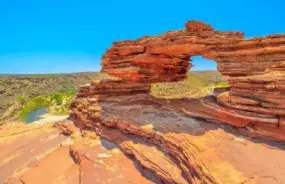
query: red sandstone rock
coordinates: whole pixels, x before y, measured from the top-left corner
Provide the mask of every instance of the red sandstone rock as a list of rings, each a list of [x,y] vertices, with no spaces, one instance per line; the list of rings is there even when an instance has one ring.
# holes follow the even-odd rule
[[[285,36],[284,34],[248,39],[244,39],[244,34],[236,31],[230,32],[223,32],[215,30],[210,25],[196,21],[190,21],[185,24],[185,30],[174,31],[170,31],[162,35],[145,37],[132,41],[115,42],[112,47],[104,54],[102,64],[102,71],[114,76],[121,78],[121,84],[116,84],[112,85],[112,89],[106,90],[101,89],[101,84],[98,85],[99,90],[92,91],[83,91],[81,96],[94,94],[119,94],[120,92],[128,94],[132,91],[135,93],[145,93],[149,92],[150,84],[156,82],[170,82],[182,80],[186,78],[188,70],[192,67],[191,60],[192,56],[200,55],[206,58],[217,61],[217,66],[221,74],[229,76],[229,83],[231,87],[226,97],[221,95],[217,96],[217,101],[224,110],[214,111],[225,119],[212,115],[209,119],[221,121],[240,127],[247,125],[254,124],[257,126],[256,122],[263,122],[260,124],[265,125],[267,120],[265,119],[260,120],[258,117],[271,116],[267,123],[270,128],[273,125],[278,128],[278,120],[277,116],[285,116],[285,106],[283,102],[285,99],[285,67],[284,63],[285,53]],[[243,120],[239,123],[232,117],[238,117],[242,115]],[[133,87],[132,85],[140,84],[143,87]]]
[[[279,125],[280,129],[285,130],[285,117],[283,116],[279,118]]]
[[[52,126],[14,123],[15,125],[0,129],[0,174],[1,180],[8,184],[21,183],[29,184],[36,183],[72,183],[76,184],[103,183],[140,183],[145,184],[158,183],[205,183],[238,184],[246,182],[275,184],[284,182],[284,175],[279,173],[285,169],[284,157],[285,153],[281,144],[274,144],[268,145],[264,142],[256,142],[242,136],[232,128],[199,120],[195,120],[180,113],[176,113],[156,104],[159,103],[184,108],[188,111],[197,106],[182,99],[176,100],[170,100],[171,104],[155,99],[143,94],[115,97],[104,97],[105,102],[100,102],[98,111],[109,112],[101,117],[101,121],[93,119],[91,127],[76,128],[71,121],[58,122],[56,126],[60,131]],[[285,135],[278,133],[279,129],[266,129],[259,127],[248,127],[247,134],[258,136],[266,134],[271,136],[278,135],[283,140]],[[87,117],[94,112],[78,112],[74,109],[80,119],[76,119],[76,124],[87,124]],[[78,98],[77,102],[87,106],[93,106],[95,102],[90,102],[83,98]],[[116,127],[108,127],[104,125],[105,120],[113,122]],[[68,137],[62,136],[61,132],[73,132]],[[151,119],[153,128],[143,124]],[[106,116],[120,115],[114,119]],[[112,144],[105,139],[110,140],[116,144]],[[127,108],[129,112],[123,112]]]
[[[285,35],[273,35],[245,40],[242,32],[222,32],[214,30],[210,25],[195,21],[185,23],[186,30],[171,31],[159,36],[146,37],[133,41],[115,42],[103,57],[102,71],[121,79],[111,79],[99,81],[94,81],[90,84],[82,86],[71,106],[77,128],[67,122],[60,122],[53,126],[62,131],[48,128],[47,132],[39,132],[37,128],[26,127],[22,130],[0,130],[0,139],[0,178],[7,183],[149,183],[187,183],[204,184],[221,183],[226,184],[255,183],[282,183],[285,179],[282,172],[285,168],[284,158],[284,150],[270,147],[245,139],[233,129],[192,119],[186,116],[198,117],[219,123],[225,123],[238,127],[240,132],[249,136],[268,138],[281,141],[285,141],[285,78],[284,72],[285,42]],[[219,71],[224,75],[228,75],[231,87],[226,91],[216,93],[216,97],[208,97],[201,99],[185,99],[167,100],[154,98],[148,95],[152,83],[184,80],[191,65],[190,58],[196,54],[217,61]],[[102,148],[99,137],[112,141],[125,153],[117,155],[110,151]],[[67,146],[62,142],[68,138],[61,134],[69,136],[72,146]],[[58,163],[58,158],[62,163],[56,168],[52,167]],[[134,162],[123,154],[130,155]],[[33,157],[40,157],[40,160],[33,160]],[[53,149],[49,155],[48,149]]]
[[[156,124],[155,119],[160,115],[156,114],[150,119],[146,119],[157,126],[155,130],[146,128],[140,125],[147,120],[142,118],[151,112],[155,113],[163,108],[186,115],[205,119],[219,123],[226,123],[239,128],[240,132],[249,136],[266,138],[285,141],[285,127],[284,123],[285,107],[283,103],[285,99],[285,77],[284,73],[285,41],[285,35],[273,35],[261,38],[244,39],[244,34],[239,32],[222,32],[214,30],[210,25],[195,21],[185,23],[186,30],[171,31],[159,36],[147,37],[132,41],[115,42],[102,58],[102,71],[120,79],[94,82],[89,85],[82,86],[79,93],[72,103],[71,108],[76,119],[76,124],[82,128],[94,131],[97,135],[117,144],[125,154],[132,155],[147,170],[154,172],[157,180],[167,183],[243,183],[247,180],[234,179],[226,177],[219,172],[216,176],[209,171],[210,166],[205,167],[203,160],[203,152],[197,152],[196,148],[183,133],[170,133],[167,126],[176,122],[172,121],[165,124]],[[153,98],[146,94],[150,91],[151,83],[160,82],[172,82],[185,79],[191,65],[191,56],[201,55],[206,58],[216,60],[219,71],[224,75],[229,76],[229,83],[231,87],[224,91],[215,93],[216,97],[208,97],[200,99],[184,99],[168,100]],[[169,168],[161,167],[161,164],[166,166],[166,157],[175,159]],[[79,163],[86,159],[74,154]],[[261,178],[257,179],[259,183],[269,182]],[[183,179],[176,177],[179,172],[183,173]],[[153,150],[141,145],[150,145],[155,147]],[[230,168],[226,167],[227,172],[233,172]],[[144,111],[151,106],[151,111]],[[159,149],[162,149],[164,154],[160,154]],[[88,164],[82,167],[91,168]],[[179,130],[169,128],[174,132]],[[151,158],[146,153],[152,153]]]
[[[197,33],[207,31],[213,32],[214,30],[211,25],[207,24],[197,21],[189,21],[185,23],[186,30],[190,32],[199,32]]]
[[[157,183],[242,183],[245,181],[250,181],[253,174],[258,183],[277,183],[283,180],[283,175],[276,178],[266,178],[262,176],[263,170],[267,168],[269,163],[273,164],[276,168],[283,168],[283,165],[278,158],[282,158],[283,151],[266,147],[259,143],[254,143],[242,138],[241,136],[229,133],[225,134],[222,127],[217,124],[205,123],[201,123],[193,122],[187,115],[194,116],[225,123],[229,122],[236,123],[233,125],[240,126],[242,122],[244,127],[248,124],[261,125],[256,129],[250,129],[245,132],[251,136],[259,136],[263,135],[285,141],[285,137],[280,134],[281,129],[277,128],[278,123],[278,119],[271,116],[233,111],[228,111],[222,106],[218,106],[213,99],[197,100],[178,99],[174,100],[157,99],[145,94],[137,94],[125,96],[111,96],[101,95],[97,96],[96,102],[87,102],[84,97],[77,98],[73,103],[72,109],[77,118],[76,124],[81,125],[88,124],[91,118],[91,126],[87,128],[95,132],[99,136],[117,144],[118,146],[125,154],[130,155],[141,164],[145,171],[150,171],[155,174],[152,179]],[[91,106],[100,106],[100,108],[94,108],[101,112],[101,116],[97,119],[92,119],[93,111],[81,111]],[[153,128],[148,128],[145,122],[150,122]],[[264,160],[264,155],[276,155]],[[271,120],[275,126],[270,127],[267,125]],[[273,152],[270,153],[264,150],[265,148]],[[78,104],[83,105],[77,109]],[[198,129],[203,129],[200,133]],[[183,177],[178,173],[183,173]],[[240,130],[243,132],[245,128]],[[259,153],[257,157],[256,152]]]
[[[45,184],[49,184],[63,173],[70,167],[74,164],[74,163],[73,159],[69,156],[68,157],[69,151],[69,146],[63,146],[58,149],[50,154],[45,158],[43,159],[38,163],[37,162],[37,167],[27,172],[22,176],[21,181],[23,183],[36,184],[40,183]],[[56,167],[54,164],[58,159],[58,164]],[[44,171],[48,171],[49,172],[44,172]]]
[[[259,101],[252,99],[243,97],[235,96],[230,96],[230,99],[231,103],[237,103],[249,105],[259,105],[260,103]]]

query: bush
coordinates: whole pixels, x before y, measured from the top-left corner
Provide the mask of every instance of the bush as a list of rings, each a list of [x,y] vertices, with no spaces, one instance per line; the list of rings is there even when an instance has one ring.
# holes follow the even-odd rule
[[[31,112],[34,112],[42,108],[47,108],[49,113],[56,114],[66,114],[70,113],[69,108],[70,105],[74,95],[76,94],[76,90],[61,90],[57,93],[36,97],[30,100],[24,107],[21,111],[19,115],[20,118],[23,119]],[[21,99],[19,98],[19,100],[23,100]]]

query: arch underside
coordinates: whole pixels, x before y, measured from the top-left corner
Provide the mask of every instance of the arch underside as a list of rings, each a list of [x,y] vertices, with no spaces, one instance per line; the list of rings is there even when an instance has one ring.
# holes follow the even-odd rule
[[[147,37],[143,37],[138,40],[115,42],[112,48],[108,49],[102,59],[102,71],[120,79],[118,80],[106,80],[98,83],[94,82],[91,86],[81,88],[84,92],[89,91],[90,94],[114,94],[149,93],[151,83],[160,82],[171,82],[184,80],[187,76],[187,74],[192,65],[189,61],[192,56],[203,56],[204,58],[214,60],[217,64],[217,69],[221,74],[229,77],[229,85],[231,86],[228,91],[221,93],[217,93],[214,102],[206,101],[201,102],[204,108],[214,112],[206,115],[201,114],[201,117],[227,123],[239,127],[248,127],[265,130],[270,130],[269,136],[274,136],[273,134],[285,131],[285,35],[283,34],[250,39],[244,39],[244,34],[236,31],[228,32],[222,32],[214,30],[210,25],[195,21],[190,21],[185,24],[186,29],[177,31],[171,31],[158,36]],[[219,116],[213,115],[215,113],[219,114]],[[92,85],[97,86],[92,88]]]

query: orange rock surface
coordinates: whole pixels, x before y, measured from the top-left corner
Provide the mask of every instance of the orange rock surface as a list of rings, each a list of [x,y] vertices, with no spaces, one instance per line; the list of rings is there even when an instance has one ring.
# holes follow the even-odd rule
[[[106,183],[114,184],[119,183],[135,183],[150,184],[154,182],[145,178],[138,169],[139,166],[125,155],[114,145],[108,146],[109,143],[104,140],[100,140],[98,136],[93,132],[85,130],[81,131],[70,121],[65,121],[56,124],[38,125],[29,125],[17,123],[8,127],[3,127],[0,131],[0,146],[1,150],[0,157],[0,183],[11,184],[66,184],[66,183],[75,184]]]
[[[136,94],[132,95],[116,96],[99,95],[96,97],[79,97],[73,101],[71,108],[73,111],[75,119],[75,123],[80,129],[95,132],[98,136],[116,144],[126,155],[130,155],[139,164],[143,171],[149,173],[145,176],[156,183],[201,183],[205,184],[220,183],[231,184],[252,183],[282,183],[285,178],[281,170],[285,169],[285,164],[282,158],[285,153],[285,149],[284,145],[273,141],[267,141],[241,136],[245,129],[241,128],[240,132],[230,126],[212,123],[202,120],[193,119],[188,115],[200,117],[203,114],[204,119],[221,119],[228,117],[224,121],[230,120],[230,116],[222,113],[227,113],[227,111],[223,111],[219,114],[213,111],[214,107],[211,99],[204,100],[198,99],[180,99],[172,100],[158,99],[146,94]],[[236,117],[236,122],[246,117]],[[271,165],[269,171],[267,165]]]
[[[232,183],[281,183],[285,180],[284,175],[281,171],[285,165],[281,160],[284,153],[284,145],[259,139],[252,139],[252,137],[285,141],[285,107],[283,103],[285,90],[285,67],[284,63],[285,55],[285,35],[271,35],[259,38],[245,39],[243,33],[234,31],[228,32],[217,31],[209,25],[198,21],[190,21],[185,24],[185,30],[171,31],[158,36],[148,36],[132,41],[125,41],[115,42],[111,48],[102,56],[102,71],[117,79],[113,80],[94,81],[87,85],[82,86],[71,106],[76,125],[82,129],[94,132],[100,137],[115,143],[123,152],[136,160],[146,173],[146,178],[156,183]],[[161,99],[152,97],[148,94],[152,83],[161,82],[172,82],[184,80],[191,66],[191,57],[196,55],[209,59],[215,60],[221,74],[228,77],[230,87],[225,90],[216,90],[215,95],[197,99]],[[235,129],[219,123],[233,125]],[[204,120],[196,120],[189,117],[199,118]],[[272,163],[270,170],[266,169]],[[205,120],[216,123],[207,123]]]
[[[171,31],[158,36],[148,36],[132,41],[127,41],[115,42],[112,47],[103,55],[102,62],[102,71],[120,79],[116,81],[105,81],[82,87],[78,96],[88,96],[101,94],[116,95],[121,95],[141,93],[148,93],[150,89],[151,83],[160,82],[173,82],[185,79],[189,70],[192,66],[190,57],[199,55],[217,62],[218,70],[221,74],[229,77],[229,83],[231,87],[228,91],[222,94],[216,95],[216,104],[212,104],[212,108],[208,106],[215,114],[219,114],[220,118],[215,118],[217,115],[207,118],[215,121],[219,121],[239,127],[247,127],[256,133],[261,135],[265,132],[275,132],[270,135],[280,141],[280,134],[285,134],[282,123],[285,115],[285,106],[283,103],[285,96],[285,34],[275,35],[271,35],[264,37],[245,39],[243,33],[234,31],[228,32],[223,32],[215,30],[210,25],[196,21],[190,21],[185,24],[185,30]],[[200,114],[201,118],[206,114]]]
[[[188,111],[192,113],[191,106],[197,106],[197,113],[199,113],[198,103],[185,99],[169,100],[157,99],[145,94],[137,94],[121,96],[100,96],[89,98],[79,97],[73,102],[72,107],[75,117],[75,123],[69,120],[62,121],[55,124],[23,124],[17,123],[0,128],[0,182],[7,184],[16,184],[20,183],[29,184],[37,183],[48,184],[55,184],[70,183],[74,184],[107,183],[113,184],[122,183],[138,183],[147,184],[156,183],[160,184],[167,183],[175,184],[192,183],[200,184],[205,183],[231,184],[252,183],[261,183],[276,184],[281,183],[285,180],[284,175],[285,164],[284,160],[285,152],[284,144],[273,141],[266,141],[259,139],[253,139],[241,135],[239,131],[230,126],[218,124],[192,118],[187,115]]]

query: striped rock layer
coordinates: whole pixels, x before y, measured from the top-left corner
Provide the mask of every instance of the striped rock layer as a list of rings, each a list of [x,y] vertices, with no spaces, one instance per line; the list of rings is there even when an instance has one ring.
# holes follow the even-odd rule
[[[199,56],[216,61],[218,70],[223,76],[228,76],[230,87],[228,91],[216,94],[215,103],[206,104],[203,111],[195,112],[195,116],[209,119],[213,121],[227,123],[242,128],[246,128],[256,135],[265,135],[280,140],[284,139],[282,136],[285,132],[285,34],[273,35],[249,39],[245,39],[243,33],[234,31],[228,32],[223,32],[215,30],[209,25],[198,21],[190,21],[185,24],[185,30],[170,31],[158,36],[146,36],[136,40],[126,41],[114,42],[112,47],[103,55],[102,62],[102,71],[120,79],[115,81],[108,80],[90,84],[82,87],[78,96],[81,97],[102,94],[115,95],[141,93],[148,93],[150,89],[151,83],[160,82],[171,82],[180,81],[185,79],[189,70],[192,66],[191,61],[191,56]]]

